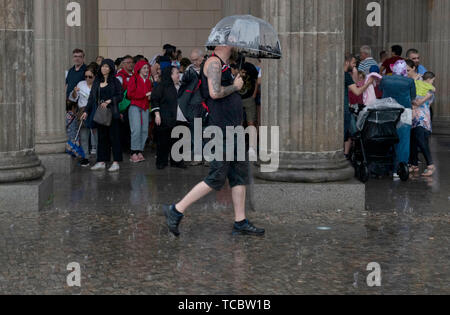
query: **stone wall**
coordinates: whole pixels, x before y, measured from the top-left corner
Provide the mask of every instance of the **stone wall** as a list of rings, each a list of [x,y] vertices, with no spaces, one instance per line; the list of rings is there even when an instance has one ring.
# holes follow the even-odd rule
[[[165,43],[172,43],[184,52],[184,56],[188,56],[189,50],[197,46],[204,46],[211,29],[222,17],[222,0],[99,0],[100,55],[116,58],[129,54],[133,55],[142,54],[151,59],[156,53],[161,53],[162,47]]]

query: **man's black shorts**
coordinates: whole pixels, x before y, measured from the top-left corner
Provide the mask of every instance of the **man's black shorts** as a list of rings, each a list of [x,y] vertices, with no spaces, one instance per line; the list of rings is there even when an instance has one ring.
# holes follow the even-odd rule
[[[213,160],[210,164],[210,174],[206,177],[205,182],[208,186],[217,191],[221,191],[226,182],[227,177],[231,188],[238,186],[244,186],[249,184],[249,167],[248,156],[246,155],[246,161],[238,161],[237,156],[237,141],[238,140],[234,139],[234,161],[226,161],[224,153],[223,161]],[[224,152],[226,152],[226,145],[224,145]]]

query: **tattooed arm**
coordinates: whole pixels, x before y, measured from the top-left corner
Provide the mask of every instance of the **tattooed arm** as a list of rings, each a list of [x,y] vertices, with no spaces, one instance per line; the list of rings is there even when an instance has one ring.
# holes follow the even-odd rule
[[[238,75],[235,80],[234,84],[230,86],[225,87],[221,85],[222,68],[221,63],[218,59],[213,57],[208,60],[205,66],[206,75],[208,78],[208,82],[209,92],[212,99],[220,99],[230,95],[242,89],[243,83],[242,78]]]

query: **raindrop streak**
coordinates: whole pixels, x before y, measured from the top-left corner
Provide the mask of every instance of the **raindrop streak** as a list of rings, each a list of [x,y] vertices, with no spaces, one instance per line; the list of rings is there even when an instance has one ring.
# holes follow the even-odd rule
[[[324,231],[328,231],[332,229],[329,227],[325,227],[321,226],[323,227],[317,227],[317,230]]]

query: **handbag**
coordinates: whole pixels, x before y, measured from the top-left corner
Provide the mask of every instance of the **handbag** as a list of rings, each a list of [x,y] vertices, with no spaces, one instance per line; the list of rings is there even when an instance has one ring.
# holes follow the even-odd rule
[[[108,108],[103,108],[99,106],[97,109],[93,119],[97,124],[109,127],[110,125],[111,127],[112,119],[112,113],[110,109]]]
[[[100,100],[100,89],[98,89],[98,103],[96,111],[93,120],[96,123],[100,125],[107,126],[107,127],[111,126],[112,120],[112,113],[111,109],[107,108],[103,108],[99,105],[103,103],[103,100]]]

